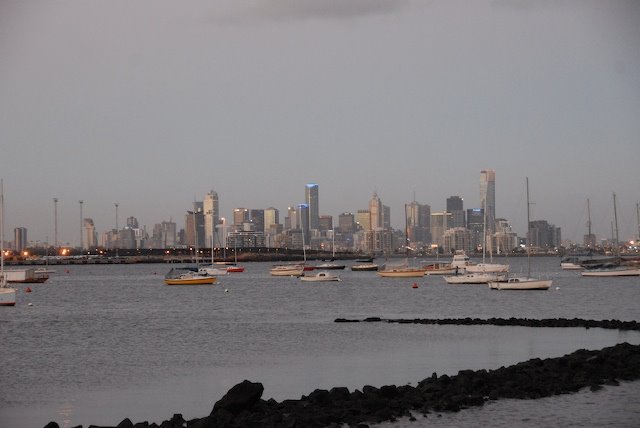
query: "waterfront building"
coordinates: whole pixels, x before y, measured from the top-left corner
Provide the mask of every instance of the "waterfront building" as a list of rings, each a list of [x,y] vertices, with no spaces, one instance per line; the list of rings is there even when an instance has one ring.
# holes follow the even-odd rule
[[[259,231],[246,231],[245,230],[241,231],[229,232],[227,239],[227,244],[228,248],[232,249],[241,248],[248,249],[255,248],[265,248],[265,236],[263,232]]]
[[[466,227],[465,214],[463,206],[463,199],[459,196],[450,196],[446,201],[446,211],[452,213],[452,220],[451,227],[454,228]]]
[[[333,216],[329,215],[321,215],[319,219],[319,230],[325,232],[332,230],[333,230]]]
[[[264,210],[264,230],[267,234],[273,225],[279,225],[279,210],[273,207],[270,207]]]
[[[298,209],[294,206],[289,206],[287,210],[287,217],[285,217],[285,221],[284,230],[298,229],[299,227]]]
[[[318,184],[311,183],[306,185],[305,190],[305,202],[308,207],[308,228],[311,230],[319,230],[320,227],[319,222],[319,188]]]
[[[467,228],[470,232],[470,247],[475,251],[481,250],[481,246],[483,245],[484,221],[484,212],[482,208],[474,208],[466,210],[466,216]]]
[[[27,246],[27,228],[23,227],[15,227],[14,230],[14,245],[13,247],[16,252],[21,253]]]
[[[385,229],[391,229],[391,210],[389,206],[383,204],[382,209],[382,227]]]

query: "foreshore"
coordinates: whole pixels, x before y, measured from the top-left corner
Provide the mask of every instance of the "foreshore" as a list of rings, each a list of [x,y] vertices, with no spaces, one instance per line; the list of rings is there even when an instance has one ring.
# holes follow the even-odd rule
[[[246,380],[234,386],[216,403],[208,416],[187,421],[179,413],[160,423],[139,422],[134,424],[128,418],[117,424],[118,428],[149,428],[278,427],[340,427],[344,425],[363,428],[369,424],[396,420],[404,416],[414,421],[418,417],[427,418],[435,412],[455,412],[494,400],[505,399],[535,399],[561,394],[574,393],[586,387],[596,392],[604,385],[616,386],[621,381],[635,381],[640,379],[640,346],[623,343],[600,350],[578,350],[562,357],[542,359],[538,358],[494,370],[463,370],[453,376],[433,374],[415,385],[388,385],[380,387],[365,386],[360,390],[349,391],[346,387],[335,387],[329,390],[318,389],[298,399],[280,401],[261,399],[264,388],[261,383]],[[350,322],[356,324],[360,322],[383,322],[409,324],[480,325],[545,327],[601,328],[639,331],[640,325],[637,321],[566,319],[562,318],[537,320],[520,318],[462,319],[382,319],[377,316],[360,320],[336,319],[335,322]],[[50,422],[45,428],[58,428],[57,422]],[[93,424],[88,428],[99,428]]]

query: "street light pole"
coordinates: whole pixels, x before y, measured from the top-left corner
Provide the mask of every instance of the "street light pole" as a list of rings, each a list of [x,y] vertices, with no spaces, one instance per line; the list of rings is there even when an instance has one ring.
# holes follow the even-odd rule
[[[83,200],[79,200],[80,210],[80,248],[81,252],[84,248],[83,243]]]
[[[53,198],[54,204],[54,247],[57,252],[58,244],[58,227],[57,208],[58,198]]]
[[[119,204],[115,202],[115,212],[116,216],[115,231],[114,244],[116,252],[116,257],[118,257],[119,236],[118,225],[118,210]]]

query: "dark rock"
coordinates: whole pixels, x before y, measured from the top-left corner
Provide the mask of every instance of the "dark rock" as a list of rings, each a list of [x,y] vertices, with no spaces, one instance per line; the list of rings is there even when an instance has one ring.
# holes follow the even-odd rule
[[[48,423],[44,428],[59,428],[59,426],[56,422],[52,421]]]
[[[117,426],[117,428],[134,428],[134,424],[132,422],[129,418],[126,418],[120,422]]]
[[[225,410],[235,415],[250,408],[261,398],[264,388],[261,383],[255,383],[245,380],[244,381],[236,385],[229,390],[222,399],[215,403],[211,415],[221,410]]]

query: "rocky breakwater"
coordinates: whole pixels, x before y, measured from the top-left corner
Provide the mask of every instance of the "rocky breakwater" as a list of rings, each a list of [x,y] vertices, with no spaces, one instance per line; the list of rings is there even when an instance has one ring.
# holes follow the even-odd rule
[[[464,370],[453,376],[433,374],[415,385],[388,385],[380,387],[365,386],[360,390],[351,391],[344,387],[336,387],[329,390],[318,389],[298,399],[280,401],[262,399],[263,385],[245,380],[231,388],[224,397],[215,403],[209,416],[185,421],[179,413],[159,424],[144,422],[134,424],[128,418],[122,421],[117,428],[137,428],[150,427],[173,428],[258,427],[339,427],[345,424],[355,427],[366,427],[368,423],[393,421],[401,417],[425,417],[434,412],[455,412],[474,406],[482,406],[486,401],[506,398],[533,399],[574,392],[586,387],[595,392],[604,385],[618,385],[618,381],[631,381],[640,379],[640,346],[624,343],[600,350],[579,350],[561,357],[542,359],[537,358],[494,370]],[[631,330],[637,329],[637,324],[607,323]],[[51,422],[45,428],[58,428],[57,423]],[[366,321],[381,321],[378,317]],[[512,318],[511,323],[523,322]]]

